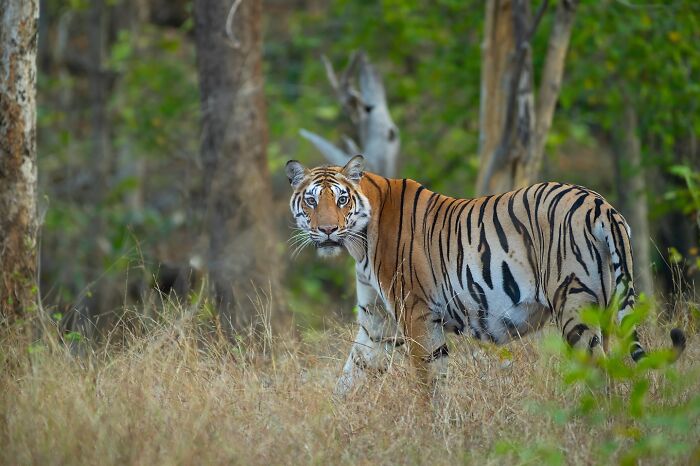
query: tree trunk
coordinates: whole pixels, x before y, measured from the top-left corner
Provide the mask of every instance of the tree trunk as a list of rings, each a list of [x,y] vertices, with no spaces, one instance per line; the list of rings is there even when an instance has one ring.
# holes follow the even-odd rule
[[[220,316],[228,329],[241,329],[259,321],[260,312],[280,313],[279,287],[280,265],[275,248],[271,188],[266,160],[267,131],[262,72],[262,2],[255,0],[234,1],[234,15],[229,0],[196,0],[194,4],[195,30],[203,125],[201,155],[204,171],[204,190],[207,201],[206,226],[209,241],[208,270]],[[231,14],[229,33],[225,23]]]
[[[654,293],[650,245],[650,229],[648,219],[647,188],[644,169],[642,165],[641,146],[638,134],[638,123],[636,111],[632,102],[628,101],[625,107],[622,122],[622,135],[621,154],[617,156],[616,166],[619,187],[620,209],[628,223],[632,232],[631,239],[634,258],[634,267],[635,287],[636,291],[645,293],[650,296]]]
[[[38,297],[36,282],[36,250],[37,228],[36,200],[37,178],[36,151],[36,63],[39,8],[36,0],[0,0],[0,127],[0,319],[11,320],[38,306]]]
[[[550,127],[562,80],[566,54],[578,0],[561,0],[558,4],[541,80],[539,100],[535,103],[531,49],[532,37],[548,5],[547,0],[543,1],[533,21],[531,17],[530,0],[488,0],[486,7],[486,17],[482,55],[480,118],[480,168],[477,183],[477,193],[482,195],[501,192],[531,184],[539,178],[547,133]]]
[[[477,193],[482,194],[506,191],[513,187],[512,158],[509,153],[499,155],[498,150],[504,138],[509,111],[520,114],[526,112],[525,108],[509,108],[509,99],[515,96],[509,89],[517,84],[513,81],[520,81],[518,76],[514,76],[516,63],[517,42],[514,18],[517,14],[514,10],[516,0],[487,0],[486,7],[484,37],[482,45],[479,152],[480,156],[479,177],[477,181]],[[530,69],[524,73],[531,76],[531,59],[522,56],[525,61],[522,66]],[[527,100],[520,100],[516,104],[525,104]]]
[[[560,0],[558,3],[553,26],[551,31],[538,94],[534,117],[535,121],[534,136],[532,140],[532,147],[529,152],[530,158],[519,164],[516,172],[514,188],[527,186],[537,181],[541,172],[547,135],[550,129],[563,78],[566,54],[567,54],[578,0]]]

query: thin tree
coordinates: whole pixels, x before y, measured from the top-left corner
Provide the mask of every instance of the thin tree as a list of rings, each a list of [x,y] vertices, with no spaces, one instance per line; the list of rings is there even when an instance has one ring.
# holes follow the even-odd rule
[[[256,321],[256,316],[270,299],[272,309],[278,311],[280,301],[277,297],[280,272],[275,246],[271,188],[266,158],[267,134],[266,112],[263,90],[262,55],[262,2],[253,0],[194,0],[195,31],[202,117],[201,159],[204,173],[204,192],[206,200],[206,227],[209,244],[207,265],[214,295],[224,322],[230,329],[241,329]]]
[[[618,149],[614,151],[616,174],[616,183],[618,187],[619,207],[630,226],[632,233],[631,238],[634,255],[634,267],[635,289],[648,295],[653,295],[654,289],[651,254],[650,229],[648,218],[648,211],[646,173],[642,158],[641,142],[639,136],[638,117],[634,102],[627,91],[624,95],[624,107],[620,125]]]
[[[37,237],[36,192],[37,188],[36,143],[36,62],[39,7],[37,0],[0,0],[0,320],[10,321],[37,307],[39,297],[36,291]]]
[[[480,168],[476,191],[481,194],[501,192],[530,184],[537,181],[542,164],[547,133],[550,128],[563,76],[565,60],[576,11],[578,0],[560,0],[557,5],[540,82],[538,96],[534,92],[534,75],[531,44],[533,36],[548,6],[548,0],[543,0],[533,18],[530,0],[488,0],[486,6],[485,28],[482,49],[481,98],[480,107]]]

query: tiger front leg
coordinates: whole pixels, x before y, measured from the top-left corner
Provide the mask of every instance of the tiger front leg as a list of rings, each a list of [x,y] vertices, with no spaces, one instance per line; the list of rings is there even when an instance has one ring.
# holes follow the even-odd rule
[[[386,372],[394,349],[404,344],[403,335],[399,334],[396,323],[386,310],[378,303],[379,298],[376,292],[368,285],[358,279],[357,287],[358,301],[358,315],[357,320],[359,328],[348,358],[343,368],[343,372],[336,385],[334,395],[343,399],[349,395],[367,379],[368,374],[380,374]]]

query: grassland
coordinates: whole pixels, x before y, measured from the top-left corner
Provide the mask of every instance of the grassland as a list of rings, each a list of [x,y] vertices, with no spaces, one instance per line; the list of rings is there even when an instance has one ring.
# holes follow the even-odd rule
[[[450,378],[432,404],[424,404],[405,361],[397,354],[390,370],[347,401],[332,401],[332,389],[352,340],[351,326],[330,323],[324,332],[302,332],[301,336],[242,338],[232,345],[198,314],[181,311],[159,319],[145,330],[120,330],[98,345],[74,342],[69,345],[59,342],[50,326],[31,342],[24,332],[4,332],[0,345],[0,462],[4,464],[187,464],[599,464],[603,463],[686,464],[700,462],[699,438],[700,346],[691,337],[685,354],[674,367],[608,383],[603,390],[573,380],[579,363],[547,344],[551,330],[501,348],[481,346],[462,338],[451,340]],[[667,346],[667,330],[646,324],[641,338],[649,346]],[[634,394],[641,377],[649,387],[640,402]]]

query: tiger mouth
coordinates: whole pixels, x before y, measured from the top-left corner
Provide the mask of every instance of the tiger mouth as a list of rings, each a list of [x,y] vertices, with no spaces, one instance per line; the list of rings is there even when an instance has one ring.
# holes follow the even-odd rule
[[[316,244],[317,248],[337,247],[339,247],[342,245],[338,242],[330,240],[327,240]]]

